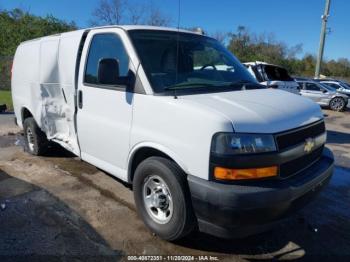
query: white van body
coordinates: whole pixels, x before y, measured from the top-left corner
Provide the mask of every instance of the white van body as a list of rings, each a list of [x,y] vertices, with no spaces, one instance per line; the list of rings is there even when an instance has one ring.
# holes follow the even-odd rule
[[[80,154],[74,121],[75,115],[75,68],[78,49],[82,35],[84,31],[79,31],[43,38],[22,43],[16,52],[12,74],[12,84],[14,107],[15,113],[18,118],[18,124],[22,126],[21,116],[23,108],[27,108],[33,115],[40,127],[47,135],[48,139],[52,140],[59,143],[64,147],[77,155]]]
[[[270,64],[263,62],[257,61],[255,62],[250,62],[244,63],[248,70],[251,74],[254,77],[263,85],[273,88],[277,88],[286,91],[299,95],[299,91],[298,84],[290,77],[285,69],[280,67],[276,65]],[[286,73],[286,78],[288,79],[278,78],[269,76],[269,74],[266,69],[266,67],[272,68],[275,70],[284,70],[282,71]]]
[[[250,90],[200,93],[184,95],[170,91],[170,95],[157,95],[146,71],[146,67],[131,40],[130,33],[136,30],[184,34],[196,36],[192,32],[160,27],[134,26],[111,26],[69,32],[25,42],[18,47],[14,59],[12,81],[12,91],[15,113],[18,125],[22,127],[27,117],[32,117],[38,126],[46,135],[47,139],[58,143],[85,161],[90,163],[126,182],[133,183],[133,177],[136,166],[142,157],[150,157],[155,151],[157,156],[165,156],[178,165],[187,177],[192,196],[192,200],[200,229],[218,236],[226,236],[223,224],[218,231],[209,229],[207,218],[202,218],[197,211],[197,201],[206,201],[210,194],[204,190],[209,187],[196,185],[207,183],[219,188],[211,205],[216,201],[226,202],[234,190],[230,184],[226,185],[212,181],[211,168],[212,160],[211,151],[213,138],[217,133],[278,134],[317,125],[324,126],[322,113],[318,105],[304,98],[283,91],[259,88]],[[110,86],[86,83],[89,76],[85,74],[89,67],[88,59],[93,39],[102,35],[115,36],[122,44],[128,57],[127,64],[129,72],[135,79],[132,89]],[[323,183],[331,174],[333,161],[325,170],[313,173],[320,175],[302,186],[303,194]],[[292,153],[288,160],[296,159],[306,154],[303,150],[304,141]],[[325,133],[318,133],[314,141],[315,148],[325,144]],[[301,195],[301,190],[297,195],[285,194],[285,202],[292,195],[294,199]],[[124,58],[118,58],[118,63],[125,63]],[[228,69],[219,65],[216,70]],[[172,239],[176,237],[161,236],[165,238]],[[221,210],[218,203],[215,207]],[[195,71],[200,69],[193,67]],[[250,234],[255,230],[249,230]]]

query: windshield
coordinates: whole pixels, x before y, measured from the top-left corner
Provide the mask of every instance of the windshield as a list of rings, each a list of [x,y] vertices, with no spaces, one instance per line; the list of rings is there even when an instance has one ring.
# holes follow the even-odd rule
[[[294,81],[289,75],[286,69],[280,67],[269,65],[265,65],[264,69],[268,80],[273,81]]]
[[[337,89],[329,85],[322,83],[317,83],[320,85],[325,89],[332,92],[337,92]]]
[[[256,81],[239,61],[217,41],[211,38],[200,35],[187,33],[152,30],[130,30],[129,34],[147,76],[155,93],[176,89],[195,89],[208,90],[214,88],[218,89],[230,86],[241,86],[245,83],[252,83],[257,86]]]
[[[345,82],[341,82],[342,87],[346,89],[349,89],[350,91],[350,84],[349,84]]]

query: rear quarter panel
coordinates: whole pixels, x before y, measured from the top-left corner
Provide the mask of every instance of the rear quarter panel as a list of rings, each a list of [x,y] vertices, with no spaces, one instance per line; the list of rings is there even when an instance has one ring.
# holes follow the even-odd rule
[[[22,127],[22,120],[21,111],[22,107],[25,107],[32,111],[34,98],[32,98],[38,96],[32,91],[38,88],[39,80],[39,75],[40,41],[34,41],[26,43],[22,44],[17,48],[14,59],[12,71],[12,81],[11,79],[12,96],[15,114],[18,120],[19,127]],[[33,111],[32,114],[36,114]]]

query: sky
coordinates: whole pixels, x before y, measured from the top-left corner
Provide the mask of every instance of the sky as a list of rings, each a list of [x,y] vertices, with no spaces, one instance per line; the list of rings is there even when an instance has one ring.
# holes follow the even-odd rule
[[[239,25],[246,26],[251,32],[273,34],[278,41],[285,42],[289,47],[302,43],[303,51],[300,56],[308,53],[317,55],[319,44],[321,25],[321,16],[324,12],[325,0],[218,0],[180,0],[180,27],[200,27],[209,33],[217,31],[234,32]],[[100,0],[0,0],[0,8],[7,9],[19,7],[37,15],[44,16],[49,14],[67,21],[75,21],[80,28],[89,27],[90,16]],[[332,0],[330,15],[328,26],[332,31],[327,37],[325,49],[325,59],[337,59],[343,57],[350,59],[350,0]],[[178,18],[178,0],[129,0],[136,4],[151,2],[172,18],[172,26],[177,26]]]

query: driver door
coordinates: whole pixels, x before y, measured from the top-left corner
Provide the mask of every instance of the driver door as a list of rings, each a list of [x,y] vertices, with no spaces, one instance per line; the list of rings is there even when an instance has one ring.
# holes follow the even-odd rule
[[[102,29],[89,33],[83,50],[78,87],[78,101],[77,124],[78,135],[81,152],[81,158],[86,161],[122,179],[126,180],[126,165],[129,148],[129,136],[132,120],[132,93],[128,91],[127,86],[123,85],[116,85],[100,84],[99,66],[102,59],[110,59],[117,60],[119,64],[119,77],[126,77],[130,69],[129,57],[127,51],[124,46],[122,39],[116,29]]]

